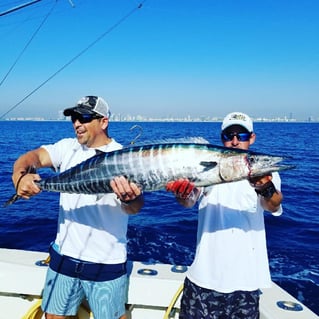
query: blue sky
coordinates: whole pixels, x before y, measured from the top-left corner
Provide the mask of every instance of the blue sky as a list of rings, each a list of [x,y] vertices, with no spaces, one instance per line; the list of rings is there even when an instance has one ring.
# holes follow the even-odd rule
[[[144,1],[126,0],[44,0],[10,14],[0,16],[0,82],[17,59],[21,55],[14,67],[0,87],[0,117],[8,111],[101,36],[105,34],[97,43],[64,69],[4,117],[27,116],[57,117],[58,111],[75,103],[83,95],[100,95],[107,100],[113,113],[158,117],[211,116],[222,117],[230,111],[243,111],[254,117],[279,117],[290,116],[302,120],[312,117],[319,121],[319,0],[313,0],[170,0],[148,0]],[[2,0],[0,6],[1,12],[31,0]],[[34,34],[53,7],[53,10],[37,33]],[[21,56],[22,51],[33,35],[33,40]],[[142,2],[142,7],[133,11]]]

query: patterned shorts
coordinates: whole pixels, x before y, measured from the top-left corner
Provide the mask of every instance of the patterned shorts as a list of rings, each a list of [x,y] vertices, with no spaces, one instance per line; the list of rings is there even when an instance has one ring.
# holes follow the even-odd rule
[[[59,315],[67,315],[69,316],[76,315],[78,309],[83,299],[87,299],[95,319],[117,319],[125,313],[125,303],[127,299],[127,288],[128,278],[126,274],[113,280],[96,282],[92,281],[83,280],[56,273],[56,272],[49,268],[48,269],[45,286],[43,294],[42,305],[42,310],[47,313]]]
[[[216,291],[199,287],[186,278],[184,284],[184,288],[181,303],[180,319],[259,319],[259,300],[260,292],[259,290],[253,291],[237,291],[230,293],[220,293]]]

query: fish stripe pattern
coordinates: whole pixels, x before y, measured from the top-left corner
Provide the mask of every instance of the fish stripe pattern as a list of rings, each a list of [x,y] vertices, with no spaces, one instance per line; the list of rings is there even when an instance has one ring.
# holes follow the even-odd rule
[[[43,190],[58,192],[92,194],[101,194],[113,192],[109,182],[117,176],[125,176],[129,181],[137,183],[144,191],[153,191],[164,189],[167,182],[181,178],[187,178],[197,186],[203,186],[236,181],[276,171],[294,168],[294,165],[279,165],[285,158],[281,156],[276,156],[236,149],[227,148],[210,144],[198,143],[162,143],[127,147],[121,150],[99,154],[61,173],[35,183]]]

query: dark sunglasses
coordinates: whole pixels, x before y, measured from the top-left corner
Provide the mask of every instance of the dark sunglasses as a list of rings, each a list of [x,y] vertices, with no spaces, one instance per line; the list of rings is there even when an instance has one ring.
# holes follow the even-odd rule
[[[251,133],[244,133],[226,132],[222,132],[221,134],[222,140],[227,141],[232,141],[235,136],[238,140],[239,141],[244,142],[249,141],[250,137],[251,137]]]
[[[97,119],[103,118],[103,116],[91,114],[85,114],[73,113],[71,116],[71,120],[74,124],[77,119],[81,124],[90,123],[92,120]]]

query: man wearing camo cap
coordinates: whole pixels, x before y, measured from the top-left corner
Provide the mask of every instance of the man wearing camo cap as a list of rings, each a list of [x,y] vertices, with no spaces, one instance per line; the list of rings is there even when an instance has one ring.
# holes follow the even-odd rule
[[[76,315],[81,302],[86,298],[95,319],[110,319],[119,318],[125,314],[125,304],[127,291],[126,252],[128,215],[139,211],[143,205],[143,197],[141,189],[135,183],[129,183],[123,176],[119,176],[110,183],[114,192],[100,197],[93,195],[60,193],[58,228],[56,237],[50,248],[50,261],[43,293],[42,308],[46,315],[46,319],[59,319]],[[19,195],[26,199],[41,192],[34,182],[41,177],[37,174],[27,174],[29,167],[36,166],[35,168],[50,167],[62,172],[93,156],[98,152],[108,152],[122,149],[121,145],[108,135],[108,126],[111,112],[105,100],[97,96],[85,96],[78,101],[76,105],[64,110],[64,116],[70,116],[76,137],[72,138],[65,138],[51,145],[44,145],[19,157],[14,165],[13,181]]]

